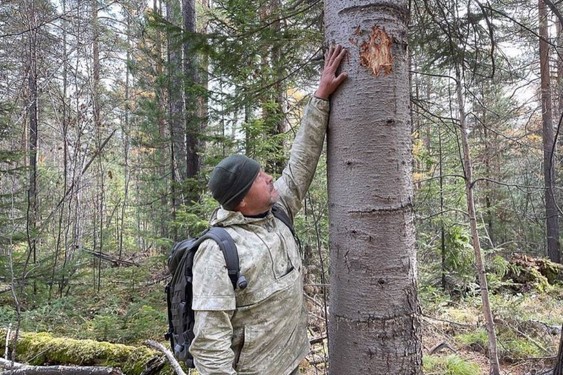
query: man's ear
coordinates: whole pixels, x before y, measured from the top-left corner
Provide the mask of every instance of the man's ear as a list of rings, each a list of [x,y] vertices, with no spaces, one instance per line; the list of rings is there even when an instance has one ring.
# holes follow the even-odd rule
[[[236,211],[240,211],[240,210],[245,208],[247,205],[246,198],[247,197],[243,198],[241,202],[239,203],[235,209]]]

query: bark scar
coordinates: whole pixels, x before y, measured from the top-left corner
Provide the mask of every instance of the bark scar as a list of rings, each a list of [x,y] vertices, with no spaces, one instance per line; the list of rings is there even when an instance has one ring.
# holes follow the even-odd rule
[[[392,38],[381,28],[377,26],[373,26],[371,33],[368,40],[363,42],[360,46],[360,64],[365,67],[369,68],[375,76],[379,76],[381,74],[387,75],[392,73],[393,61],[393,57],[391,52]],[[358,35],[358,28],[353,34]]]

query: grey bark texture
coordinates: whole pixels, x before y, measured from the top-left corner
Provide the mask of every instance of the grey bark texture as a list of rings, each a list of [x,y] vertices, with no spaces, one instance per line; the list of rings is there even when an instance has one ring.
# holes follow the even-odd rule
[[[328,136],[328,177],[330,226],[331,280],[329,335],[329,374],[421,374],[421,339],[416,282],[416,262],[413,218],[412,155],[407,44],[408,1],[389,2],[341,0],[325,2],[326,41],[343,45],[349,53],[341,68],[350,76],[332,99]]]

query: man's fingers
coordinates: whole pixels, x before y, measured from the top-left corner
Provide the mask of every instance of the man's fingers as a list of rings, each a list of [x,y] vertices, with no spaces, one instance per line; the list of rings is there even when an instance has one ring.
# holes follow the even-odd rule
[[[335,81],[335,85],[338,87],[343,81],[347,79],[348,75],[347,73],[343,72],[336,77]]]
[[[330,49],[327,55],[326,62],[326,68],[330,68],[331,69],[336,70],[340,64],[343,58],[346,56],[347,50],[338,45],[336,48],[332,47]]]

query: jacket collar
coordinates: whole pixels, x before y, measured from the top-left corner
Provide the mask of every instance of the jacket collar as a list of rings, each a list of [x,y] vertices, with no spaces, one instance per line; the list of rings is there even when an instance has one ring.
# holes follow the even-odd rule
[[[226,210],[220,207],[215,210],[211,216],[210,223],[211,226],[219,226],[224,227],[234,225],[255,224],[259,224],[266,221],[270,220],[273,216],[270,210],[266,216],[262,217],[246,217],[241,213],[237,211],[232,211]]]

